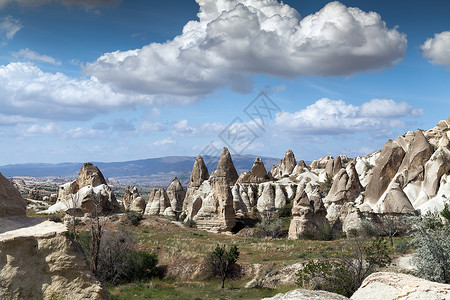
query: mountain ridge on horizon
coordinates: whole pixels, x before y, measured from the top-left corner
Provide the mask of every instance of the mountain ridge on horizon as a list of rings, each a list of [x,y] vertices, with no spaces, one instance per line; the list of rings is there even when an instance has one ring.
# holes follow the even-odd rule
[[[191,172],[196,156],[165,156],[163,157],[151,158],[117,162],[102,162],[90,161],[94,164],[97,165],[106,178],[110,178],[132,176],[147,176],[165,174],[175,174],[185,175]],[[32,163],[10,164],[0,166],[0,171],[7,177],[19,176],[42,177],[52,177],[75,178],[84,162],[63,162],[61,163]],[[256,158],[260,156],[269,172],[272,165],[279,163],[279,158],[268,157],[253,155],[233,155],[232,157],[237,171],[240,173],[245,172],[250,170]],[[216,169],[217,164],[219,157],[205,155],[203,157],[210,173]]]

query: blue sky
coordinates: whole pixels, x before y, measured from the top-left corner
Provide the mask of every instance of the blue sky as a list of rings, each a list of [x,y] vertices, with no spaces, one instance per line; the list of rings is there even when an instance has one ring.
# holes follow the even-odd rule
[[[102,0],[0,0],[0,165],[13,163],[82,161],[121,161],[170,155],[214,154],[223,146],[227,146],[236,154],[282,157],[287,149],[292,149],[298,159],[311,160],[327,155],[365,155],[381,148],[386,141],[410,130],[431,128],[450,115],[450,1],[323,1],[229,0],[137,1]]]

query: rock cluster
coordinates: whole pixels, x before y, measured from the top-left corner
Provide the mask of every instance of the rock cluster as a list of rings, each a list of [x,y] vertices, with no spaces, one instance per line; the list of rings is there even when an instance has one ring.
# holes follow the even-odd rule
[[[125,188],[124,195],[122,203],[123,206],[126,211],[131,211],[139,213],[144,213],[146,207],[146,203],[144,199],[140,196],[139,192],[136,186],[129,186]]]
[[[103,211],[119,211],[123,208],[117,201],[112,189],[108,186],[105,179],[99,169],[94,165],[90,163],[85,163],[81,168],[78,176],[75,181],[59,186],[58,202],[42,213],[53,213],[59,211],[63,211],[71,213],[91,214]]]

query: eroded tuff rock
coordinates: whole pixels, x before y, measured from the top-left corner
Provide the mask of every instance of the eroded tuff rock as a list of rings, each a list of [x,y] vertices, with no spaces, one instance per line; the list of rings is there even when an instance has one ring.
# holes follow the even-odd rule
[[[342,169],[342,164],[341,157],[339,156],[334,159],[330,159],[327,163],[325,169],[326,174],[332,178]]]
[[[289,239],[297,239],[308,236],[318,236],[320,229],[328,224],[326,217],[327,212],[325,208],[319,193],[318,191],[309,184],[307,186],[303,185],[298,187],[296,196],[293,202],[292,214],[293,218],[291,221],[289,231]]]
[[[166,192],[163,188],[153,189],[149,197],[149,200],[145,209],[145,215],[159,215],[169,217],[175,217],[176,215],[172,209],[170,201],[168,196]]]
[[[351,299],[356,300],[364,300],[368,299],[375,300],[392,300],[435,299],[450,300],[450,285],[433,282],[418,278],[411,275],[388,272],[379,272],[377,273],[373,273],[364,280],[360,288],[352,295]]]
[[[279,179],[285,176],[292,175],[293,171],[297,164],[294,153],[289,149],[285,154],[284,158],[280,160],[279,164],[275,167],[272,168],[271,173],[272,176]]]
[[[176,215],[180,215],[182,211],[183,206],[183,202],[185,198],[186,194],[186,192],[183,187],[181,183],[177,177],[175,177],[167,189],[167,195],[169,199],[172,210]]]
[[[19,216],[24,216],[26,212],[26,202],[22,197],[19,191],[14,187],[13,183],[6,178],[0,173],[0,217]]]
[[[300,160],[295,167],[293,171],[293,175],[294,173],[295,175],[303,173],[305,169],[309,169],[304,160]]]
[[[60,211],[71,213],[90,213],[106,211],[116,212],[122,210],[122,206],[118,203],[112,190],[107,184],[100,170],[94,165],[90,163],[85,163],[80,170],[77,179],[72,182],[59,186],[58,201],[47,210],[41,213],[52,213]]]
[[[376,162],[371,179],[366,188],[365,198],[365,202],[372,206],[376,204],[396,174],[400,166],[405,155],[405,152],[402,147],[395,142],[396,141],[389,140],[384,146],[379,157]]]
[[[89,270],[84,255],[69,237],[67,228],[62,224],[34,218],[0,218],[0,274],[0,299],[107,299],[106,292]]]
[[[217,178],[223,178],[225,183],[231,186],[235,184],[239,176],[235,168],[229,151],[228,148],[224,147],[221,154],[216,171],[211,175]]]
[[[235,226],[235,213],[233,197],[231,189],[236,182],[238,177],[230,154],[227,148],[224,147],[218,163],[217,170],[211,174],[210,178],[202,183],[200,187],[191,189],[191,193],[188,192],[190,199],[186,209],[187,215],[185,221],[193,220],[197,223],[197,227],[203,229],[216,232],[229,231]],[[241,201],[238,198],[237,202]]]
[[[136,186],[129,186],[125,188],[124,193],[122,204],[124,208],[126,211],[131,210],[132,203],[140,196],[139,192]]]
[[[238,179],[237,182],[238,183],[250,184],[251,183],[261,183],[266,182],[270,180],[270,177],[267,172],[264,165],[263,161],[259,158],[257,156],[250,172],[241,174]]]
[[[364,190],[359,180],[357,172],[353,163],[352,163],[345,169],[340,169],[334,178],[332,186],[327,196],[325,197],[324,202],[327,203],[343,204],[347,202],[355,202],[356,198],[360,196],[360,193]]]
[[[258,198],[257,203],[257,209],[260,214],[265,217],[270,217],[274,215],[276,211],[275,204],[275,190],[272,184],[268,183],[263,185],[262,186],[262,193],[260,197]]]
[[[189,182],[187,188],[187,190],[183,204],[183,211],[187,211],[192,204],[195,199],[193,199],[193,193],[201,186],[203,182],[209,179],[209,173],[203,158],[199,155],[195,159]]]

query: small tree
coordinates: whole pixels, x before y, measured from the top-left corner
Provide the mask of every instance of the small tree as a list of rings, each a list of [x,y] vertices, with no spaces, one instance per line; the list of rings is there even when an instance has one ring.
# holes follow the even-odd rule
[[[224,282],[232,273],[233,268],[236,264],[236,262],[239,256],[239,252],[237,246],[232,246],[227,250],[225,245],[221,246],[217,245],[213,251],[208,254],[207,259],[208,266],[209,266],[213,275],[221,278],[221,288],[224,289]]]

